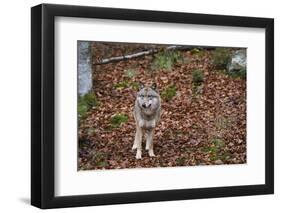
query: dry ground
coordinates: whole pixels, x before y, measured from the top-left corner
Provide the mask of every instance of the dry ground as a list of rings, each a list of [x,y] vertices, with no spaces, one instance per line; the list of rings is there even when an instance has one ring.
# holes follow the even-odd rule
[[[153,56],[147,56],[131,60],[95,66],[94,83],[94,92],[99,104],[88,111],[86,118],[80,122],[79,137],[78,169],[82,170],[99,169],[111,169],[145,167],[187,166],[221,164],[237,164],[246,162],[246,80],[239,78],[234,78],[215,69],[211,62],[210,51],[202,51],[200,55],[193,54],[189,51],[181,51],[184,60],[180,63],[176,63],[171,70],[155,69],[151,67]],[[130,150],[133,144],[135,129],[135,125],[132,113],[135,98],[137,81],[149,84],[156,81],[160,93],[165,92],[167,88],[173,87],[176,93],[170,100],[162,99],[162,112],[161,121],[155,130],[154,149],[156,157],[152,158],[143,150],[142,160],[135,160],[135,151]],[[194,87],[192,72],[197,68],[203,71],[204,81]],[[128,121],[116,126],[112,126],[112,117],[117,114],[127,115]]]

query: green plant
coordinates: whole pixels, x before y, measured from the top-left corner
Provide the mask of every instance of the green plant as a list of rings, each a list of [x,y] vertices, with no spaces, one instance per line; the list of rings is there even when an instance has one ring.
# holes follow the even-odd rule
[[[152,64],[152,68],[154,69],[158,69],[171,70],[173,66],[177,63],[178,63],[184,59],[179,51],[171,50],[166,50],[168,51],[163,51],[156,54]]]
[[[203,71],[199,69],[196,69],[192,71],[192,80],[194,84],[199,85],[204,81],[204,75]]]
[[[78,106],[78,115],[79,119],[84,119],[86,116],[87,110],[88,112],[88,107],[85,105],[79,103]]]
[[[131,82],[131,84],[130,85],[132,89],[138,91],[140,88],[140,84],[136,82]]]
[[[231,119],[227,118],[223,116],[218,116],[215,120],[215,127],[220,130],[222,129],[226,129],[230,127],[231,125]]]
[[[78,115],[79,121],[85,118],[88,110],[93,107],[96,106],[98,106],[98,102],[96,97],[95,94],[91,93],[87,93],[89,94],[85,94],[85,95],[78,98]]]
[[[203,152],[210,152],[211,150],[209,146],[203,146],[203,148],[202,146],[200,150]]]
[[[219,149],[225,146],[225,143],[222,139],[216,138],[211,141],[211,142],[215,147]]]
[[[192,55],[197,54],[200,52],[200,49],[196,48],[194,48],[190,50],[190,52]]]
[[[94,93],[88,93],[81,97],[79,97],[79,103],[83,103],[85,105],[90,106],[88,107],[96,106],[98,103],[97,99]]]
[[[226,69],[228,63],[231,57],[231,50],[228,48],[217,48],[212,52],[212,56],[213,64],[218,68]]]
[[[242,69],[237,73],[239,73],[239,77],[243,79],[246,79],[247,73],[247,72],[246,68]]]
[[[111,117],[110,124],[110,125],[112,128],[116,128],[120,126],[122,123],[126,123],[128,121],[128,117],[126,115],[120,114],[115,114],[115,115]]]
[[[192,55],[198,58],[202,58],[204,56],[204,52],[205,52],[203,49],[199,48],[194,48],[190,50],[191,55]]]
[[[198,84],[192,83],[192,98],[198,98],[197,94],[198,95],[202,94],[204,90],[202,89],[204,89],[204,85],[202,84]]]
[[[184,166],[185,164],[185,159],[186,161],[185,157],[180,157],[176,159],[176,165],[180,166]]]
[[[108,166],[108,162],[106,161],[99,161],[101,162],[97,162],[97,166],[100,167],[104,167]]]
[[[125,80],[126,81],[123,81],[119,82],[114,85],[114,88],[117,89],[121,90],[122,89],[130,87],[129,86],[129,82]]]
[[[195,98],[198,96],[196,95],[203,93],[203,89],[204,85],[202,83],[204,80],[204,72],[200,69],[196,69],[192,71],[192,97]]]
[[[224,152],[226,153],[223,153],[220,155],[219,156],[220,159],[224,161],[226,161],[232,158],[233,156],[234,155],[229,152]]]
[[[98,167],[104,167],[108,166],[107,157],[108,157],[106,153],[100,152],[96,152],[93,156],[93,160]]]
[[[246,73],[246,68],[244,68],[242,69],[230,72],[226,72],[226,74],[232,77],[237,78],[246,79],[247,71]]]
[[[162,92],[161,93],[161,98],[165,100],[169,101],[176,95],[177,89],[174,85],[172,85],[168,87]]]
[[[140,84],[136,82],[130,82],[126,80],[119,82],[114,85],[114,88],[118,90],[120,90],[131,87],[133,90],[139,90],[140,86]]]
[[[215,138],[211,140],[209,145],[205,146],[200,149],[201,151],[209,154],[210,158],[211,161],[218,160],[218,159],[225,160],[227,158],[229,158],[229,155],[225,153],[222,153],[223,149],[224,145],[225,147],[225,143],[222,139],[216,138]]]
[[[135,69],[130,68],[124,71],[126,77],[130,78],[134,78],[132,77],[136,76],[137,73]]]

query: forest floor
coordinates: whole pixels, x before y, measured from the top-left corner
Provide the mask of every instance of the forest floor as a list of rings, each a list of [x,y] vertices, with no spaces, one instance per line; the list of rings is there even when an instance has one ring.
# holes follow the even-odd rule
[[[202,50],[200,52],[180,51],[181,59],[167,68],[152,67],[155,56],[150,55],[134,59],[95,66],[94,75],[94,85],[93,94],[96,102],[85,114],[79,125],[78,170],[131,168],[150,167],[191,166],[200,165],[231,164],[239,164],[246,163],[246,79],[231,76],[216,68],[212,63],[212,51]],[[147,151],[143,150],[142,159],[137,161],[135,157],[136,151],[132,149],[136,128],[132,112],[138,87],[138,81],[150,85],[155,81],[162,98],[162,108],[161,119],[155,130],[154,145],[155,157],[149,157]],[[201,72],[196,74],[197,70]],[[143,140],[143,149],[145,144]]]

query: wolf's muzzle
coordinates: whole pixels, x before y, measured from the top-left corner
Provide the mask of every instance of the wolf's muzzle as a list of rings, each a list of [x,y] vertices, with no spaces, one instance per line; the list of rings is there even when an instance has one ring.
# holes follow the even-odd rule
[[[147,104],[142,104],[142,107],[144,108],[148,108],[152,105],[151,104],[145,105]]]

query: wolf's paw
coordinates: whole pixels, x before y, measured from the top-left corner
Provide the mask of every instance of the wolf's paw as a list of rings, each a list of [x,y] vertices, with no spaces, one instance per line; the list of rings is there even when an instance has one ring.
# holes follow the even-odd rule
[[[154,151],[153,150],[149,150],[149,156],[151,157],[155,157]]]
[[[149,150],[149,146],[147,145],[146,144],[145,150]]]
[[[141,159],[142,158],[141,154],[143,154],[139,151],[137,151],[136,158],[137,159]]]

